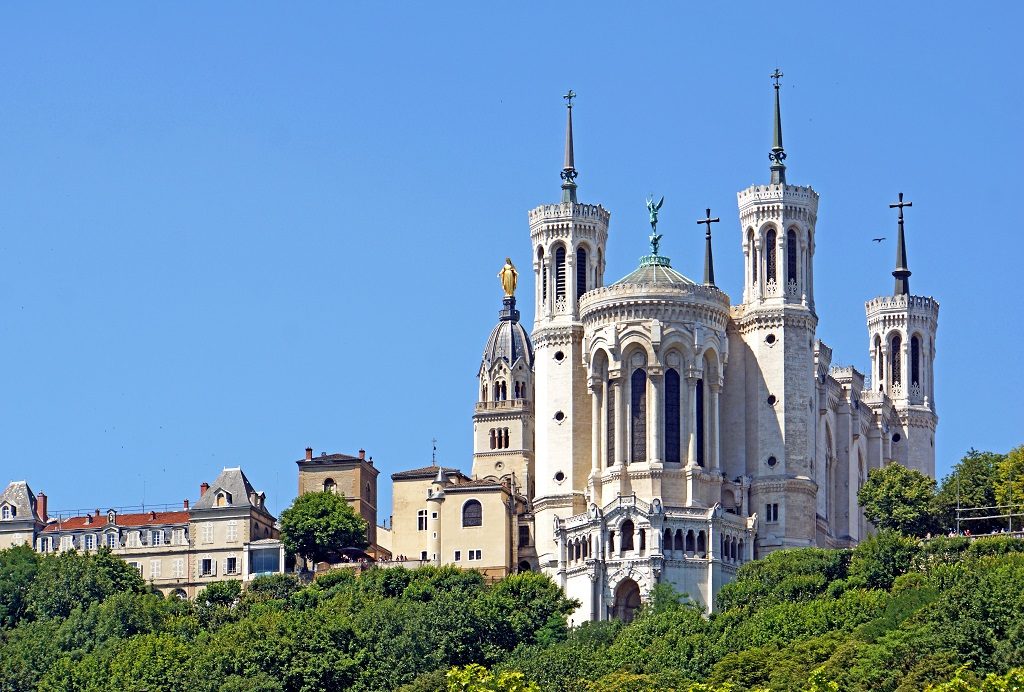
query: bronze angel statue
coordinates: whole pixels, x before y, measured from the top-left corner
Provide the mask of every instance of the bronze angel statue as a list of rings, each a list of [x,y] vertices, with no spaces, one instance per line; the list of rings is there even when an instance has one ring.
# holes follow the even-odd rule
[[[658,221],[658,212],[661,208],[664,202],[664,195],[655,205],[653,195],[647,198],[647,206],[650,216],[650,223],[652,228],[652,232],[650,238],[652,254],[657,255],[660,242],[662,235],[657,233],[656,228]]]

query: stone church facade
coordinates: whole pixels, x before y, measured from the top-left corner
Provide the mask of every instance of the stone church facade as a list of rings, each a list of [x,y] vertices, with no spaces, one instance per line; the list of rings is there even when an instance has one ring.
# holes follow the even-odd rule
[[[854,367],[834,365],[832,351],[817,335],[814,274],[819,195],[810,187],[787,183],[777,84],[769,184],[755,184],[737,194],[745,287],[738,305],[715,284],[709,227],[703,282],[683,277],[658,250],[657,209],[652,200],[652,250],[627,277],[608,283],[604,275],[610,213],[601,206],[578,202],[570,99],[561,200],[529,211],[535,321],[528,336],[507,286],[499,322],[489,337],[479,372],[479,396],[474,417],[474,478],[512,479],[522,496],[533,539],[509,565],[545,571],[581,604],[574,621],[630,617],[658,582],[668,582],[710,608],[718,590],[743,563],[777,549],[802,546],[842,547],[856,544],[868,528],[855,498],[870,469],[897,462],[934,477],[935,400],[933,374],[938,302],[910,294],[901,205],[895,291],[866,303],[871,379]]]

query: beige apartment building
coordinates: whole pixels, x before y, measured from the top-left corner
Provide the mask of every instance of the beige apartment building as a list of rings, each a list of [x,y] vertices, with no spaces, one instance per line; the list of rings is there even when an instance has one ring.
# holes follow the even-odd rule
[[[284,572],[284,551],[274,519],[265,506],[265,494],[254,489],[240,468],[229,468],[222,471],[212,484],[201,483],[199,499],[193,504],[185,499],[180,509],[127,512],[110,509],[82,515],[49,517],[45,493],[34,494],[26,481],[11,482],[0,496],[0,549],[28,543],[43,553],[73,550],[89,552],[105,547],[138,569],[144,579],[163,593],[192,598],[209,583],[227,580],[248,581],[257,575]]]

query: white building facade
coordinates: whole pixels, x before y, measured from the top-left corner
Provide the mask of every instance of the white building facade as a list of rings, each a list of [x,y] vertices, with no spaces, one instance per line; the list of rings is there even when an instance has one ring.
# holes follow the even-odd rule
[[[581,605],[573,620],[629,619],[658,582],[667,582],[711,609],[718,590],[743,563],[777,549],[802,546],[843,547],[859,542],[867,528],[855,497],[869,470],[897,461],[934,477],[935,398],[933,372],[938,305],[933,298],[910,295],[901,211],[895,293],[866,303],[873,385],[856,368],[832,366],[832,350],[818,338],[814,294],[814,259],[819,195],[809,187],[787,184],[776,86],[776,117],[770,182],[737,193],[745,283],[739,305],[715,285],[709,238],[703,283],[684,277],[657,251],[656,206],[652,204],[652,251],[631,274],[606,286],[604,272],[610,214],[601,206],[577,202],[570,101],[561,203],[540,206],[529,213],[536,312],[531,344],[520,332],[514,298],[506,303],[499,332],[519,335],[518,347],[505,349],[514,359],[505,363],[491,336],[481,369],[475,433],[475,474],[502,476],[501,466],[479,463],[499,457],[484,417],[500,413],[509,418],[518,484],[527,490],[535,543],[526,562],[553,577]]]

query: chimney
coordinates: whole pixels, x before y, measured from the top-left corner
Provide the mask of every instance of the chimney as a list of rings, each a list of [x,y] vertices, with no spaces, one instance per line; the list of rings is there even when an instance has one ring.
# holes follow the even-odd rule
[[[187,498],[183,500],[183,509],[185,510],[189,510],[189,501]]]
[[[313,455],[313,450],[310,446],[305,449],[305,461],[312,461]]]
[[[96,517],[99,517],[101,513],[100,511],[101,510],[97,508],[94,513]]]
[[[204,482],[200,485],[200,497],[203,497],[210,487],[208,483]]]
[[[365,460],[365,454],[366,454],[364,449],[360,449],[358,453],[358,456],[360,460]]]
[[[36,497],[36,512],[39,519],[42,523],[47,523],[48,519],[47,512],[47,497],[44,492],[40,491]]]

